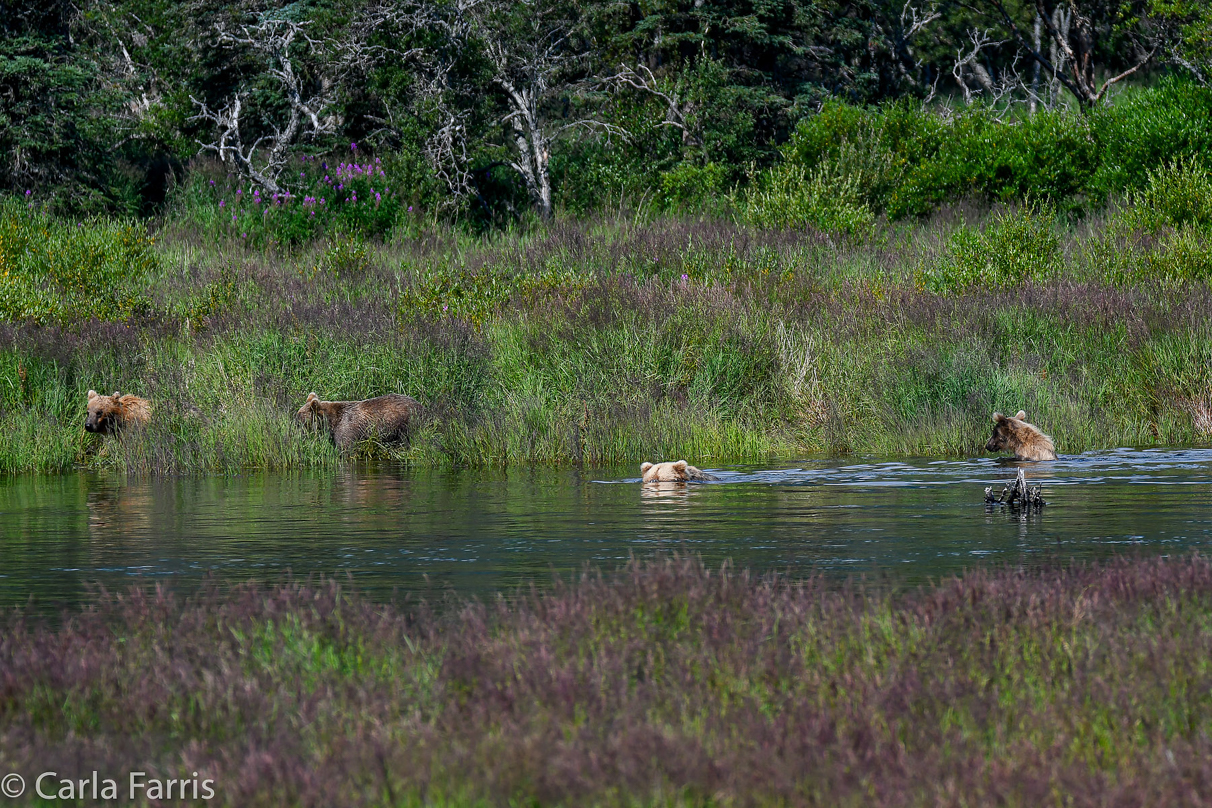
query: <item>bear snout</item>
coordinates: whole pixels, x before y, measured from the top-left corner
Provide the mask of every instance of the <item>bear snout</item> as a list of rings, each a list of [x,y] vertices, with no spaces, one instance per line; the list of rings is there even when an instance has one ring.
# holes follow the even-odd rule
[[[985,450],[989,452],[997,452],[1002,449],[1001,442],[995,437],[991,437],[985,445]]]

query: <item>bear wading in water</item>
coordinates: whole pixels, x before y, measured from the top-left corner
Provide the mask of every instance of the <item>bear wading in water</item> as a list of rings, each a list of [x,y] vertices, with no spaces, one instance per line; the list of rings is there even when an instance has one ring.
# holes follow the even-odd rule
[[[684,460],[655,463],[646,462],[641,465],[642,479],[644,483],[667,482],[713,481],[718,479],[689,464]]]
[[[993,418],[995,425],[992,435],[985,447],[988,452],[1010,451],[1014,453],[1016,459],[1034,461],[1057,460],[1057,455],[1052,439],[1035,426],[1026,421],[1026,412],[1021,410],[1012,417],[1007,417],[1000,413],[994,413]]]
[[[99,434],[112,434],[131,426],[144,426],[151,420],[151,406],[149,401],[132,394],[123,395],[117,391],[111,396],[99,395],[95,390],[88,390],[87,415],[84,427],[86,431]]]
[[[313,391],[295,416],[303,424],[313,423],[316,419],[327,425],[335,445],[340,449],[345,450],[362,440],[373,436],[384,442],[407,441],[411,418],[420,412],[421,406],[416,400],[406,395],[390,394],[359,401],[321,401]]]

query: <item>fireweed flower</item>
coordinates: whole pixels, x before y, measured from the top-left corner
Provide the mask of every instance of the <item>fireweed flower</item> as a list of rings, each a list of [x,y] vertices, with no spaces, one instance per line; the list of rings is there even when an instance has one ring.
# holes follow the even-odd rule
[[[357,146],[356,142],[351,142],[350,147],[351,147],[351,151],[355,151],[357,150]]]
[[[224,200],[220,200],[219,203],[219,207],[221,208],[225,207],[225,202]]]

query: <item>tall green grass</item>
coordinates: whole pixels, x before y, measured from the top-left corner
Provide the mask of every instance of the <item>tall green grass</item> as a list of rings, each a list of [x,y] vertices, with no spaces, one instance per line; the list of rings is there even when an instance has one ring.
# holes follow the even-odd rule
[[[0,322],[0,472],[53,471],[79,466],[146,474],[330,467],[342,460],[327,440],[296,425],[291,416],[311,390],[328,399],[359,399],[396,391],[414,396],[426,407],[407,446],[360,446],[355,454],[427,465],[622,463],[679,456],[707,465],[818,453],[960,456],[980,453],[993,411],[1025,410],[1067,453],[1126,445],[1207,444],[1212,391],[1212,299],[1206,262],[1212,243],[1202,211],[1212,209],[1212,187],[1202,163],[1181,161],[1154,172],[1140,193],[1097,218],[1073,223],[1043,204],[963,212],[924,223],[884,224],[854,239],[825,239],[813,230],[756,228],[722,221],[560,221],[547,230],[474,242],[448,232],[371,244],[343,234],[302,249],[262,252],[226,240],[204,245],[167,227],[148,263],[107,268],[148,302],[141,314],[101,307],[90,317]],[[137,393],[154,402],[153,426],[105,440],[82,431],[88,389]],[[132,230],[107,222],[47,221],[56,238],[89,240]]]

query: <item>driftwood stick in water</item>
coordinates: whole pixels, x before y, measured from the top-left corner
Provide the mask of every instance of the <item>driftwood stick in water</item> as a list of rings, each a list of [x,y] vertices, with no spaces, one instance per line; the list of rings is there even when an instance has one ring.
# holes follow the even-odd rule
[[[1039,508],[1047,504],[1042,495],[1042,485],[1029,486],[1026,481],[1024,469],[1019,469],[1015,480],[1007,484],[999,496],[994,496],[992,486],[985,487],[985,503],[990,504],[999,504],[1012,507]]]

